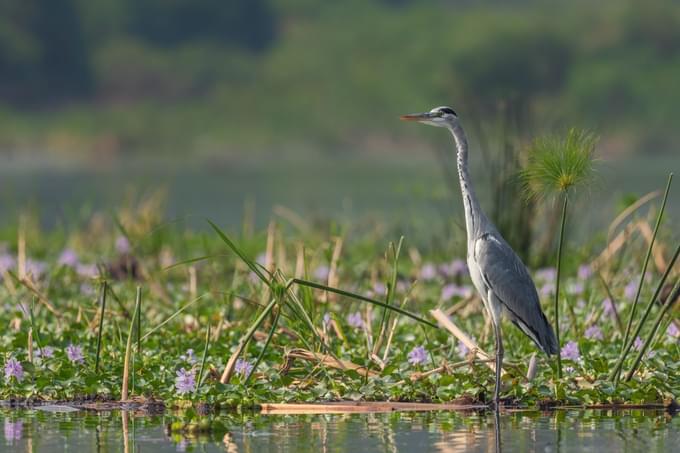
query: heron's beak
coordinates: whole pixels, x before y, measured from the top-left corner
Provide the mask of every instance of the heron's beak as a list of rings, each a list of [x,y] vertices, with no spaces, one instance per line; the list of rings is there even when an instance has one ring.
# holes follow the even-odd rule
[[[400,116],[401,121],[418,121],[416,122],[426,121],[430,120],[436,116],[429,112],[424,112],[426,113],[422,113],[408,114]]]

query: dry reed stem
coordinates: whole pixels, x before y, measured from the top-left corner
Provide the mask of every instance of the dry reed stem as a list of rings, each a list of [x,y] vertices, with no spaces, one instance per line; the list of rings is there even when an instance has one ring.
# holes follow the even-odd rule
[[[658,270],[662,273],[667,269],[667,264],[663,253],[666,248],[662,242],[656,240],[656,247],[652,247],[652,254],[654,261],[654,263]],[[651,228],[648,223],[642,221],[638,223],[638,228],[640,232],[649,245],[652,242],[653,232]]]
[[[33,364],[33,342],[32,327],[28,329],[27,342],[28,357],[28,361]]]
[[[305,260],[304,251],[305,253],[304,243],[300,242],[296,246],[296,261],[295,270],[294,274],[295,278],[301,279],[305,278]]]
[[[61,313],[57,311],[55,307],[51,304],[49,302],[46,296],[42,293],[40,291],[35,284],[30,278],[29,276],[25,276],[18,281],[30,291],[37,297],[39,302],[41,303],[51,312],[59,319],[61,319],[62,315]]]
[[[526,377],[527,381],[532,381],[536,375],[538,367],[537,364],[538,364],[536,354],[537,353],[533,352],[530,358]]]
[[[190,298],[192,299],[196,298],[197,292],[197,274],[195,266],[188,266],[189,290]]]
[[[275,221],[271,220],[267,229],[267,233],[264,268],[269,272],[273,273],[275,268],[274,257],[274,251],[276,227]],[[271,292],[268,286],[264,287],[260,300],[260,303],[264,305],[271,297]]]
[[[292,225],[298,229],[301,233],[305,234],[309,233],[311,228],[305,219],[289,208],[281,205],[277,205],[273,207],[273,213],[286,220]]]
[[[485,361],[477,360],[467,360],[458,362],[451,364],[446,363],[440,366],[425,372],[414,372],[410,375],[408,379],[413,382],[427,377],[433,374],[445,372],[443,373],[449,374],[452,370],[460,368],[471,365],[476,362],[479,363],[488,362],[496,359],[489,359]],[[406,380],[401,380],[394,385],[402,385],[406,383]]]
[[[614,238],[595,260],[591,262],[590,267],[594,270],[598,270],[604,266],[629,240],[635,231],[638,231],[645,240],[648,246],[651,242],[653,233],[649,223],[643,220],[638,221],[629,225]],[[654,259],[654,263],[659,272],[663,273],[666,268],[666,261],[663,254],[665,247],[657,238],[655,248],[653,248],[652,253]]]
[[[279,230],[277,230],[276,235],[276,242],[275,240],[276,248],[276,258],[275,263],[277,263],[279,270],[285,274],[289,273],[288,272],[288,263],[285,245],[284,241]]]
[[[470,350],[475,352],[475,356],[486,364],[490,369],[495,371],[495,363],[488,362],[494,358],[479,348],[479,347],[472,339],[457,326],[453,322],[441,309],[430,310],[431,315],[439,322],[438,323],[457,338]],[[502,373],[506,372],[502,369]]]
[[[444,313],[448,316],[452,316],[455,313],[464,308],[477,297],[475,296],[470,296],[455,304],[445,310],[444,309]]]
[[[387,362],[387,357],[389,353],[396,328],[398,322],[398,318],[395,317],[392,321],[392,324],[390,328],[387,341],[383,355],[383,359],[382,357],[383,362]]]
[[[610,224],[608,228],[608,232],[607,237],[609,244],[612,233],[615,229],[628,217],[643,206],[645,204],[653,199],[659,197],[664,192],[660,190],[656,190],[649,193],[645,195],[640,198],[634,203],[629,206],[620,213]]]
[[[129,453],[130,449],[129,448],[129,431],[128,427],[129,417],[129,412],[126,410],[121,410],[121,416],[122,420],[121,420],[123,431],[123,453]]]
[[[337,272],[338,268],[338,264],[342,250],[343,245],[343,241],[342,237],[336,237],[334,240],[334,246],[330,264],[327,282],[327,286],[332,287],[338,287],[339,279]],[[325,303],[331,301],[337,300],[337,295],[328,293],[327,291],[323,291],[321,298],[321,302]]]
[[[4,283],[8,291],[11,296],[15,296],[16,292],[16,288],[8,272],[4,271],[1,274],[3,283]]]
[[[310,351],[300,348],[290,350],[286,355],[286,360],[295,359],[299,359],[309,361],[317,362],[327,367],[342,370],[353,370],[365,377],[368,371],[368,376],[375,377],[379,374],[370,370],[367,371],[365,367],[356,364],[352,362],[335,358],[329,355]]]

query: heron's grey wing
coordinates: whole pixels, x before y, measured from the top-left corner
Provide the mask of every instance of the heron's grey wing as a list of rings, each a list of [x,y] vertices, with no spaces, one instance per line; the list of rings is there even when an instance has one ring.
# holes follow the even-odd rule
[[[534,284],[525,266],[517,255],[503,239],[491,234],[484,234],[475,241],[474,256],[485,284],[501,303],[508,317],[544,351],[548,354],[557,353],[557,344],[553,330],[541,309],[537,292]]]

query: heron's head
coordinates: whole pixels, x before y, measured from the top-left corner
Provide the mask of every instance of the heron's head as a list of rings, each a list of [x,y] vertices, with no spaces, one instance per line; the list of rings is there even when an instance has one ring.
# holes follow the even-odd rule
[[[416,121],[421,123],[439,127],[450,127],[458,122],[458,117],[454,110],[449,107],[443,106],[433,108],[430,112],[403,115],[399,118],[404,121]]]

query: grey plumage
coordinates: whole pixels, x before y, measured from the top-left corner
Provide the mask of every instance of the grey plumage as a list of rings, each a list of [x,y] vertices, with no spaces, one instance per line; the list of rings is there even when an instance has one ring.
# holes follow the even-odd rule
[[[511,321],[533,340],[542,351],[549,355],[558,352],[555,336],[552,328],[541,309],[537,292],[526,268],[522,262],[500,235],[494,235],[490,233],[481,236],[475,243],[475,258],[481,271],[485,289],[492,291],[501,304],[503,311]]]
[[[476,198],[468,172],[468,146],[466,137],[458,118],[454,111],[448,107],[436,107],[429,112],[402,116],[402,120],[415,121],[434,126],[447,128],[453,135],[457,151],[457,165],[465,214],[467,238],[467,260],[471,278],[482,299],[487,310],[492,318],[496,340],[496,382],[493,401],[498,409],[499,402],[500,374],[504,352],[500,328],[501,317],[503,313],[533,341],[543,351],[548,355],[557,353],[559,349],[553,330],[541,309],[536,288],[524,264],[485,215]]]

